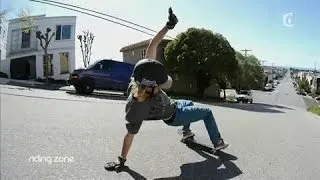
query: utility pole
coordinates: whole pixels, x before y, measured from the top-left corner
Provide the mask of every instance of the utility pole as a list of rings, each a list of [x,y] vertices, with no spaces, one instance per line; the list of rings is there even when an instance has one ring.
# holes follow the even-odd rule
[[[264,66],[264,63],[268,61],[262,60],[260,60],[261,64],[261,66]]]
[[[274,79],[274,75],[275,73],[274,68],[275,70],[274,65],[276,63],[272,63],[272,79]]]
[[[240,51],[244,51],[245,53],[245,57],[247,57],[247,52],[251,51],[253,50],[245,49]]]

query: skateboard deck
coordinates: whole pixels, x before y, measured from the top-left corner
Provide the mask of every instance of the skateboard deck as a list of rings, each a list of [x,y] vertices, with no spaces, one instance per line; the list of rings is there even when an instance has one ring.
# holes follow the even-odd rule
[[[218,150],[211,146],[206,145],[195,140],[194,137],[189,137],[191,138],[181,139],[181,142],[192,148],[196,148],[197,149],[211,154],[215,154],[217,152],[221,150]]]

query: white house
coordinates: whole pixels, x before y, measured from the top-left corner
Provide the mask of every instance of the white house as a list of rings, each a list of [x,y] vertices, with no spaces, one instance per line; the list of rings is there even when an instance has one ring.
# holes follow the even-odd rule
[[[44,72],[45,62],[43,57],[44,51],[40,45],[40,41],[36,38],[36,30],[40,30],[44,35],[47,28],[51,28],[50,36],[54,31],[56,35],[52,39],[48,47],[48,53],[50,56],[51,62],[49,65],[49,77],[58,80],[66,80],[71,72],[75,69],[75,45],[76,37],[75,33],[76,25],[76,16],[68,16],[46,17],[44,14],[39,16],[32,16],[35,26],[35,30],[27,33],[23,31],[24,25],[20,18],[9,20],[7,44],[7,61],[9,61],[7,69],[10,72],[8,77],[15,79],[29,79],[44,78],[45,76]]]
[[[5,60],[6,58],[6,47],[7,39],[8,25],[8,21],[3,17],[1,17],[0,20],[0,72],[2,68],[1,69],[2,60]]]

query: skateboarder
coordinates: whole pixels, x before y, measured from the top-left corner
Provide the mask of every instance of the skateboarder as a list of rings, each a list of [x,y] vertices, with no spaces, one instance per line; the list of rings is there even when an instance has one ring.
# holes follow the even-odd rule
[[[129,86],[129,94],[125,110],[127,123],[126,127],[128,131],[124,138],[121,155],[118,158],[119,163],[113,162],[107,163],[105,167],[108,170],[113,170],[124,165],[127,158],[127,155],[133,141],[135,134],[137,134],[144,120],[163,120],[168,126],[183,126],[183,138],[189,138],[194,136],[190,129],[190,123],[203,120],[211,141],[216,149],[225,149],[228,145],[222,139],[212,112],[210,108],[195,105],[191,100],[171,100],[163,90],[164,89],[168,89],[172,86],[172,81],[171,77],[167,75],[163,65],[159,61],[155,60],[158,45],[169,30],[174,28],[178,21],[178,19],[169,7],[169,19],[165,26],[160,30],[150,42],[146,54],[146,59],[141,60],[135,65],[131,82]]]

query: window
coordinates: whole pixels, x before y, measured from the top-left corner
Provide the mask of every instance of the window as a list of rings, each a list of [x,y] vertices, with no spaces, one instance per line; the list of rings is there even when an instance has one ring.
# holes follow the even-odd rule
[[[162,52],[161,53],[161,57],[164,61],[165,57],[165,48],[161,48]]]
[[[30,48],[30,30],[27,34],[26,32],[22,31],[22,35],[21,48]]]
[[[48,64],[47,66],[47,60],[46,62],[44,54],[43,56],[43,73],[45,77],[46,75],[46,70],[48,67],[48,76],[53,76],[53,66],[52,62],[53,58],[53,54],[48,54],[49,57]]]
[[[179,76],[176,72],[174,75],[174,80],[179,80]]]
[[[146,55],[146,49],[143,49],[141,52],[141,59],[144,59]]]
[[[105,71],[111,71],[113,63],[112,61],[103,61],[102,63],[103,65],[102,70]]]
[[[64,52],[66,53],[60,53],[60,73],[62,74],[69,73],[69,59],[68,52]]]
[[[19,46],[19,31],[17,30],[12,30],[11,41],[11,51],[17,51],[15,50],[20,49]]]
[[[99,62],[97,63],[91,68],[89,69],[94,70],[101,70],[102,68],[102,64],[103,63]]]
[[[106,60],[102,61],[96,64],[92,69],[93,70],[98,70],[107,71],[111,71],[112,66],[112,62],[110,61],[104,61]]]
[[[56,40],[60,40],[71,39],[71,27],[73,26],[69,25],[57,25],[56,28]]]

